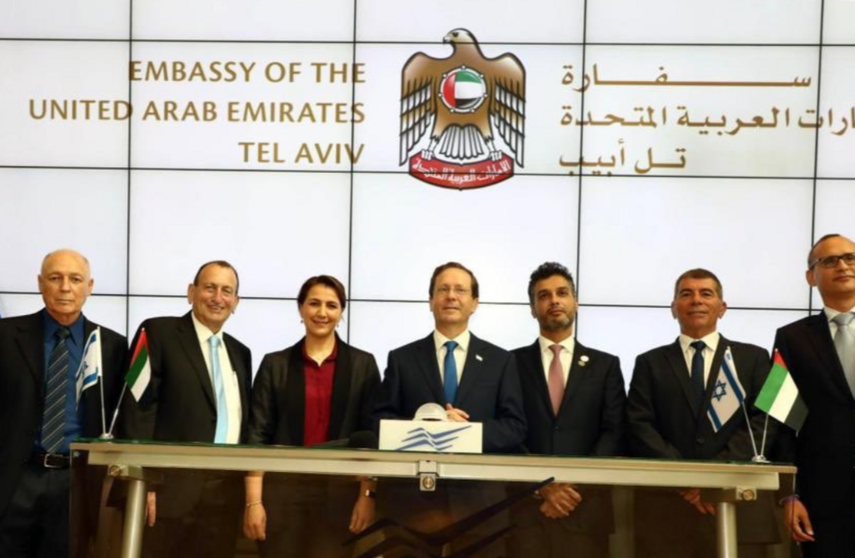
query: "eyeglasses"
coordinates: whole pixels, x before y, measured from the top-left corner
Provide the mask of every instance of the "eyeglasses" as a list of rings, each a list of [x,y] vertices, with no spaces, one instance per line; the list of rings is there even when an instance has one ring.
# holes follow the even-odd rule
[[[838,263],[842,260],[846,265],[851,267],[855,266],[855,253],[846,253],[848,254],[826,256],[815,260],[809,267],[809,269],[813,269],[817,264],[824,269],[831,269],[837,267]]]
[[[454,287],[446,286],[440,286],[435,289],[434,294],[440,296],[446,296],[452,292],[457,296],[465,296],[469,294],[471,290],[458,286]]]

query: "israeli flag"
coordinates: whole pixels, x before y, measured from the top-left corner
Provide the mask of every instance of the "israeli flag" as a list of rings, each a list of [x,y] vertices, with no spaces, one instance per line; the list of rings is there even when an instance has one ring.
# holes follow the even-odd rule
[[[102,374],[102,364],[101,341],[100,329],[98,326],[89,336],[85,345],[83,355],[80,366],[76,373],[76,397],[78,406],[82,392],[97,383]]]
[[[732,417],[739,409],[745,398],[745,392],[739,380],[730,347],[728,346],[725,352],[721,367],[717,376],[708,412],[708,417],[715,432],[719,431]]]

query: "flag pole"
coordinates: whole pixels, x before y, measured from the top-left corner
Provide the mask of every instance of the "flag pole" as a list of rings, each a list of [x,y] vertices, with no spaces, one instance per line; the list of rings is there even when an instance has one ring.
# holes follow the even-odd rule
[[[756,442],[747,408],[744,399],[741,405],[745,416],[751,442],[754,453],[754,456],[751,461],[757,463],[769,463],[768,459],[763,454],[763,448],[761,445],[761,451],[758,453]],[[765,440],[765,428],[764,430],[764,442]]]
[[[104,435],[104,439],[113,439],[114,437],[112,433],[116,422],[123,398],[127,389],[127,383],[123,381],[123,388],[120,395],[117,405],[112,418],[109,431]]]
[[[99,382],[100,385],[101,411],[102,433],[100,437],[102,439],[109,439],[111,438],[106,430],[105,404],[104,387],[104,380],[102,375]]]
[[[761,453],[764,452],[766,443],[768,426],[769,419],[769,415],[767,413],[766,415],[764,427],[763,436],[761,444]]]

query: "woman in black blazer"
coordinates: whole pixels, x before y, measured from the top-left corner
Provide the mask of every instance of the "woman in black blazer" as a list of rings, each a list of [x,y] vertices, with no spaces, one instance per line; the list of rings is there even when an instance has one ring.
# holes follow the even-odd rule
[[[256,375],[252,391],[248,444],[267,445],[308,446],[347,439],[355,432],[371,430],[370,416],[374,395],[380,383],[379,371],[373,355],[343,343],[335,333],[346,304],[345,288],[335,277],[322,275],[308,279],[301,288],[297,300],[306,335],[294,346],[265,356]],[[318,476],[269,475],[266,482],[262,471],[255,471],[246,476],[246,505],[243,528],[246,536],[259,541],[261,556],[290,556],[299,557],[348,555],[350,549],[342,548],[342,542],[352,533],[362,532],[374,519],[374,486],[372,481],[361,478],[358,496],[351,510],[354,487]]]

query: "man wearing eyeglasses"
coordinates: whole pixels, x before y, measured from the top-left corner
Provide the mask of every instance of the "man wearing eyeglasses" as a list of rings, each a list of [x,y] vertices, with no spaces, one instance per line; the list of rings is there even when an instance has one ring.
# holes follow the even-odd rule
[[[808,415],[797,438],[791,440],[792,448],[781,457],[793,460],[798,468],[797,495],[785,500],[785,522],[793,539],[801,543],[806,558],[855,556],[855,396],[855,256],[855,242],[839,234],[829,234],[819,239],[809,251],[806,278],[809,285],[818,289],[824,305],[821,313],[797,321],[778,330],[774,344],[788,368],[808,409]]]
[[[478,307],[479,285],[473,273],[461,264],[451,261],[436,268],[430,282],[429,303],[435,322],[435,330],[427,337],[391,351],[374,415],[378,419],[389,418],[412,419],[420,406],[426,403],[438,403],[446,409],[449,420],[461,422],[474,421],[483,423],[483,451],[488,452],[514,452],[522,444],[526,431],[520,383],[514,359],[510,353],[475,336],[469,330],[469,319]]]
[[[435,330],[427,337],[391,351],[374,413],[375,419],[412,419],[420,406],[426,403],[436,403],[445,407],[449,421],[483,423],[483,452],[509,453],[518,451],[525,437],[526,427],[520,383],[514,358],[510,353],[477,337],[469,331],[469,319],[478,307],[479,285],[473,273],[461,264],[450,262],[436,268],[430,281],[429,304],[435,320]],[[411,482],[380,493],[391,499],[384,503],[387,515],[408,526],[426,532],[434,532],[503,500],[507,494],[495,483],[453,483],[441,481],[434,492],[421,492]],[[507,526],[506,517],[493,515],[491,520],[454,539],[454,551],[484,540]],[[478,556],[504,556],[501,541],[495,541]]]

